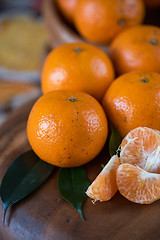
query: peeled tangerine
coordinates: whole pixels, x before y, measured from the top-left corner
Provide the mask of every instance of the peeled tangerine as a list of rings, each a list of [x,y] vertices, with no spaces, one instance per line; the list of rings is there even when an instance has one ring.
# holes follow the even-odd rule
[[[150,128],[144,127],[138,127],[128,133],[126,137],[123,140],[121,144],[120,160],[121,164],[117,170],[117,185],[119,190],[121,194],[129,200],[133,202],[144,204],[148,204],[153,202],[158,199],[160,199],[160,138],[160,132],[156,130]]]
[[[95,180],[89,187],[87,191],[87,195],[95,200],[106,201],[113,197],[117,190],[126,198],[131,201],[137,203],[145,204],[149,204],[155,201],[160,198],[160,132],[156,130],[150,128],[144,127],[139,127],[129,132],[122,142],[120,146],[121,151],[119,159],[115,154],[111,159]]]

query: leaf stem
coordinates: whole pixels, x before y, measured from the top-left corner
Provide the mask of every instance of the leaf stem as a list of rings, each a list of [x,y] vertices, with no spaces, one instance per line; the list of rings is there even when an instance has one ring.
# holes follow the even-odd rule
[[[82,220],[85,221],[83,214],[81,209],[78,209],[78,211],[80,215]]]
[[[6,212],[7,214],[8,207],[4,208],[3,223],[3,226],[5,226]]]

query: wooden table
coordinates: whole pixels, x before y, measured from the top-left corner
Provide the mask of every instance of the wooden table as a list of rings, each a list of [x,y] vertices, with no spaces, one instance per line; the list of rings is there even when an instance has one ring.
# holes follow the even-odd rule
[[[28,83],[22,83],[18,82],[3,80],[5,79],[0,79],[0,123],[1,125],[8,116],[8,115],[18,107],[30,100],[36,97],[40,96],[41,92],[40,90],[40,86],[38,84]]]
[[[141,205],[130,202],[118,193],[109,201],[107,202],[93,204],[89,198],[87,200],[83,208],[84,215],[86,220],[83,222],[75,209],[61,198],[57,190],[57,169],[53,174],[37,191],[15,205],[7,212],[6,225],[4,228],[2,223],[3,213],[2,203],[0,201],[0,228],[1,240],[83,240],[81,239],[93,240],[156,240],[160,239],[160,230],[159,226],[160,212],[160,201],[157,201],[150,205]],[[1,141],[0,148],[0,182],[6,170],[15,157],[22,153],[30,148],[28,142],[26,135],[26,124],[29,112],[34,102],[31,102],[15,111],[0,128],[0,137]],[[86,165],[86,167],[90,181],[92,181],[101,169],[101,163],[105,164],[108,159],[107,147],[106,145],[100,155],[90,163]]]

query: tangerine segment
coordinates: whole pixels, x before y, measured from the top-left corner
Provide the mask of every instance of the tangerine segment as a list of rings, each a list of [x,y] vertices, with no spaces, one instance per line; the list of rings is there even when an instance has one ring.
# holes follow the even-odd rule
[[[154,150],[150,155],[147,160],[145,168],[146,171],[154,173],[160,173],[160,146]]]
[[[147,171],[151,168],[150,170],[154,168],[150,166],[154,164],[157,160],[157,156],[156,154],[152,154],[152,152],[156,150],[160,144],[160,132],[156,130],[145,127],[138,127],[138,128],[131,130],[122,141],[121,146],[120,159],[121,163],[128,163],[134,165],[136,165]],[[154,170],[155,172],[155,167]]]
[[[120,161],[117,155],[114,155],[109,161],[100,173],[89,187],[87,190],[86,194],[91,198],[95,200],[104,201],[106,201],[110,199],[114,196],[117,191],[116,176],[116,171],[119,165],[120,165]]]
[[[159,199],[160,199],[160,175],[155,173],[149,173],[146,171],[138,167],[134,166],[130,164],[122,164],[118,167],[117,172],[117,183],[118,189],[123,196],[129,200],[136,203],[145,204],[149,204]]]

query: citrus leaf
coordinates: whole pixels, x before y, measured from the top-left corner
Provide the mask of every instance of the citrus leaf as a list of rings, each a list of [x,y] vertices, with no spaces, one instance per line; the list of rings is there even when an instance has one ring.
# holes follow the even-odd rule
[[[74,168],[61,168],[60,172],[59,170],[58,181],[58,188],[60,195],[61,193],[62,198],[71,203],[74,208],[79,212],[82,219],[83,221],[84,219],[82,211],[82,206],[83,202],[87,199],[87,196],[85,192],[90,184],[85,170],[81,167],[76,167]]]
[[[2,180],[0,188],[0,194],[3,204],[4,210],[4,214],[3,223],[5,223],[5,219],[6,213],[9,207],[20,200],[27,196],[38,188],[49,176],[52,172],[54,168],[54,166],[47,163],[43,161],[31,150],[17,157],[9,167],[6,172]]]
[[[111,136],[109,142],[109,149],[110,157],[111,157],[116,154],[121,143],[122,139],[120,135],[116,129],[112,126],[111,127],[112,131]]]

